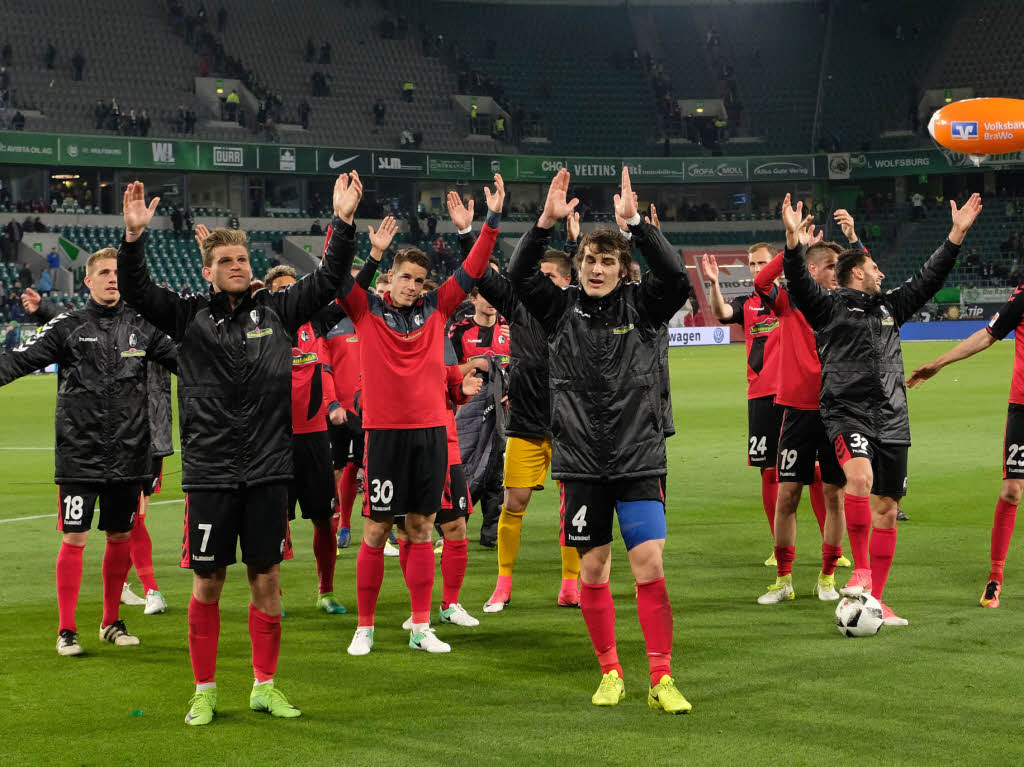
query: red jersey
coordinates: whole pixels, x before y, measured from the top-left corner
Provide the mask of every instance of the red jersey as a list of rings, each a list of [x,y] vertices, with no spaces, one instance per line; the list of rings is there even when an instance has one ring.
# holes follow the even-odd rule
[[[755,288],[782,324],[778,334],[777,369],[786,373],[777,377],[776,404],[804,410],[818,410],[821,380],[821,368],[814,334],[804,316],[790,301],[787,290],[772,284],[783,273],[783,255],[781,252],[764,267],[753,280]]]
[[[1005,338],[1015,330],[1015,354],[1009,402],[1013,404],[1024,405],[1024,283],[1016,288],[1007,302],[992,318],[987,328],[988,332],[999,341]]]
[[[497,235],[497,229],[485,224],[476,242],[460,268],[437,289],[422,296],[410,307],[396,308],[391,302],[389,293],[381,298],[357,286],[351,277],[347,277],[341,291],[341,303],[346,313],[353,321],[360,345],[368,351],[361,361],[363,425],[365,429],[411,429],[437,427],[446,425],[444,353],[445,323],[486,269]]]
[[[338,401],[348,411],[354,411],[353,401],[355,392],[360,389],[359,382],[361,361],[360,356],[359,341],[353,322],[347,317],[330,330],[326,338],[327,351],[330,357],[335,390]]]
[[[309,322],[299,327],[295,345],[292,350],[292,427],[294,435],[327,431],[327,417],[331,403],[337,404],[329,356],[324,339],[316,336]]]
[[[505,319],[499,317],[493,326],[484,326],[477,323],[472,316],[453,324],[448,333],[461,364],[472,358],[483,356],[501,358],[506,368],[510,353],[510,340],[502,326],[506,325]]]
[[[738,297],[729,303],[733,310],[732,317],[724,324],[739,324],[743,325],[747,357],[748,400],[777,394],[779,332],[780,321],[763,302],[761,297],[755,293],[748,297]]]

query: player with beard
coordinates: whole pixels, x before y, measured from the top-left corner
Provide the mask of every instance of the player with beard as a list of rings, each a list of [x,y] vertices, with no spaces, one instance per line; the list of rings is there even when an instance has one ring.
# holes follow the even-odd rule
[[[821,367],[820,411],[825,428],[846,477],[844,504],[847,515],[869,509],[873,526],[869,542],[870,580],[843,589],[848,594],[870,591],[883,605],[883,621],[890,626],[906,626],[909,621],[896,615],[882,600],[893,559],[897,537],[896,520],[898,501],[907,491],[907,462],[910,434],[899,327],[936,294],[955,264],[962,241],[983,207],[976,193],[959,209],[951,199],[952,226],[947,238],[916,274],[896,288],[883,293],[881,285],[884,275],[871,256],[861,250],[848,250],[839,255],[836,267],[837,290],[827,291],[810,276],[799,234],[813,219],[803,219],[801,202],[794,209],[787,194],[781,211],[787,239],[783,262],[790,297],[814,330]]]

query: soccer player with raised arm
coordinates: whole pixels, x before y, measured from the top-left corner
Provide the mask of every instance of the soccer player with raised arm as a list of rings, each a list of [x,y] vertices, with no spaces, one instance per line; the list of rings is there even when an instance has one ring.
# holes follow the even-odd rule
[[[521,238],[509,270],[522,302],[543,326],[548,338],[551,401],[552,477],[562,480],[563,530],[565,542],[578,548],[581,555],[581,610],[604,676],[591,701],[598,706],[616,705],[625,695],[622,667],[616,651],[615,610],[609,585],[613,520],[616,514],[637,589],[637,608],[651,672],[648,706],[678,714],[691,709],[671,678],[672,610],[665,582],[662,556],[667,530],[661,478],[666,474],[665,412],[661,399],[659,329],[685,303],[690,287],[679,255],[658,230],[639,217],[627,168],[622,168],[621,194],[615,196],[615,213],[627,223],[634,242],[649,264],[650,272],[642,283],[627,282],[632,247],[617,230],[597,230],[582,237],[578,251],[579,285],[560,288],[538,269],[555,223],[573,212],[578,200],[566,201],[570,173],[563,169],[552,180],[543,212],[536,225]]]
[[[504,200],[504,181],[496,174],[494,194],[487,188],[488,220],[470,254],[459,269],[435,291],[420,295],[430,265],[422,251],[409,248],[396,253],[390,275],[391,290],[382,297],[367,291],[347,275],[338,294],[360,340],[363,390],[361,401],[366,439],[364,465],[363,538],[357,558],[358,625],[347,652],[362,656],[372,651],[376,605],[384,575],[384,548],[397,516],[405,514],[405,531],[409,539],[406,578],[413,620],[409,641],[410,648],[435,653],[450,652],[451,646],[437,638],[429,624],[435,564],[431,533],[448,469],[447,454],[444,353],[445,323],[489,265]]]
[[[248,620],[255,680],[249,701],[250,709],[289,719],[301,715],[274,684],[281,639],[281,598],[279,569],[286,543],[288,486],[294,476],[291,421],[292,341],[301,326],[332,302],[355,253],[354,215],[363,190],[357,173],[340,175],[334,188],[332,234],[318,268],[282,291],[253,290],[252,270],[244,231],[217,228],[202,242],[203,276],[210,284],[209,292],[180,295],[152,283],[145,261],[143,234],[160,201],[156,197],[147,207],[142,183],[130,183],[124,195],[125,235],[117,259],[124,299],[179,345],[179,410],[181,417],[183,488],[187,493],[181,566],[194,570],[188,617],[189,651],[197,688],[185,721],[192,726],[211,723],[217,706],[215,673],[220,624],[219,602],[228,566],[236,562],[236,547],[240,541],[250,589]]]
[[[719,269],[715,255],[705,255],[701,261],[703,276],[710,284],[710,296],[713,313],[721,323],[741,325],[745,333],[748,415],[748,434],[747,453],[748,465],[759,468],[761,476],[763,507],[774,539],[775,515],[778,487],[776,467],[778,441],[782,422],[782,408],[775,402],[778,374],[779,320],[757,292],[725,302],[719,283]],[[752,277],[756,277],[775,255],[776,250],[770,243],[760,242],[748,248],[748,264]],[[765,566],[776,566],[774,554],[765,561]]]
[[[996,505],[990,543],[990,572],[979,603],[983,608],[998,608],[1004,577],[1004,565],[1014,529],[1017,511],[1024,489],[1024,284],[1018,286],[1008,300],[992,318],[989,324],[932,361],[915,369],[906,383],[909,388],[917,387],[948,365],[970,357],[986,349],[1015,331],[1015,354],[1006,423],[1004,433],[1002,483]]]
[[[783,262],[790,298],[814,331],[821,368],[820,412],[827,433],[846,478],[844,505],[847,515],[870,509],[872,528],[869,544],[870,572],[861,582],[848,584],[842,591],[852,596],[869,590],[883,605],[883,619],[887,626],[904,626],[909,623],[884,604],[883,594],[893,560],[897,537],[896,520],[898,502],[907,492],[907,463],[910,434],[899,327],[935,295],[954,266],[964,237],[982,209],[979,195],[975,194],[959,209],[951,199],[952,225],[949,235],[917,273],[896,288],[883,293],[881,285],[884,276],[871,256],[862,250],[850,249],[840,254],[836,266],[837,290],[827,290],[811,277],[798,233],[814,219],[803,220],[801,202],[793,209],[788,193],[781,208],[787,239]]]
[[[757,601],[762,604],[773,604],[793,599],[792,574],[796,541],[796,513],[804,484],[810,486],[812,506],[824,506],[823,518],[819,520],[822,537],[822,568],[813,592],[823,601],[839,600],[834,573],[842,555],[842,540],[844,528],[843,490],[846,480],[825,430],[819,410],[821,371],[813,332],[802,314],[791,303],[788,291],[775,283],[783,269],[783,255],[781,251],[754,279],[755,289],[780,320],[779,369],[777,403],[785,408],[776,463],[779,483],[774,532],[777,579]],[[821,232],[815,238],[812,225],[800,232],[801,243],[805,245],[808,271],[816,282],[828,291],[837,288],[835,265],[843,249],[835,243],[822,241]],[[835,214],[853,248],[864,249],[855,232],[853,218],[841,209]],[[867,566],[867,533],[869,520],[864,521],[862,539],[851,529],[851,540],[863,541],[863,547],[853,546],[863,568]]]
[[[56,564],[56,587],[59,618],[57,652],[64,657],[83,653],[77,638],[76,611],[83,571],[83,554],[98,500],[100,508],[98,528],[106,533],[106,546],[102,563],[103,609],[99,638],[116,646],[139,645],[139,638],[130,634],[118,614],[123,586],[131,564],[130,535],[138,512],[143,482],[148,480],[151,468],[148,378],[149,367],[154,361],[175,372],[178,355],[171,341],[127,306],[119,291],[117,251],[107,248],[91,254],[85,264],[85,284],[91,296],[84,308],[58,314],[27,342],[0,357],[0,387],[51,364],[58,364],[55,457],[55,481],[58,486],[58,529],[63,537]]]
[[[479,293],[509,321],[510,330],[509,403],[504,471],[504,497],[497,529],[498,574],[495,589],[483,608],[485,613],[499,612],[509,605],[512,591],[513,573],[521,542],[522,520],[534,491],[543,489],[551,461],[550,405],[546,332],[522,303],[510,279],[493,269],[485,272],[478,284]],[[561,555],[561,578],[557,604],[564,607],[579,607],[579,555],[575,547],[560,545]],[[473,200],[466,207],[457,192],[449,192],[447,201],[449,213],[458,233],[461,247],[467,253],[472,243]],[[548,249],[541,258],[540,269],[558,288],[567,287],[572,281],[572,265],[567,253]],[[573,213],[567,220],[568,233],[574,241],[578,235],[578,213]]]

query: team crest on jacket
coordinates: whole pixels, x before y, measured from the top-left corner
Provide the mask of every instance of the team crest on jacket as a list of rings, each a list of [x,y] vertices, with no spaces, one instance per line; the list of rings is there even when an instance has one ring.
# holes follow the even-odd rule
[[[423,326],[424,322],[423,316],[420,314],[416,314],[413,319],[413,323],[417,326]]]
[[[135,333],[131,333],[129,340],[129,346],[134,348],[137,344],[137,337]]]
[[[309,333],[305,330],[304,329],[301,333],[301,337],[302,341],[307,342],[310,340]]]

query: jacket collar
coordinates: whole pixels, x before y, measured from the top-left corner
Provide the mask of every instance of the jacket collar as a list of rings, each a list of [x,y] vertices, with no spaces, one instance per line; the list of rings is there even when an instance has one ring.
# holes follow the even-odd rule
[[[624,280],[620,280],[614,289],[604,296],[600,297],[593,297],[586,293],[581,285],[579,289],[579,302],[588,309],[600,311],[618,302],[620,296],[623,290]]]
[[[97,302],[90,296],[86,303],[86,308],[91,312],[101,317],[111,317],[115,316],[121,312],[125,302],[120,300],[115,304],[111,306],[102,305]]]
[[[863,308],[868,308],[880,305],[884,302],[885,293],[881,293],[874,295],[870,294],[854,289],[846,287],[840,287],[836,291],[843,299],[847,304]]]
[[[253,302],[252,296],[251,292],[247,292],[237,304],[232,309],[228,294],[222,291],[214,291],[212,286],[208,288],[208,296],[213,313],[222,316],[226,316],[235,315],[243,311],[247,311]]]

